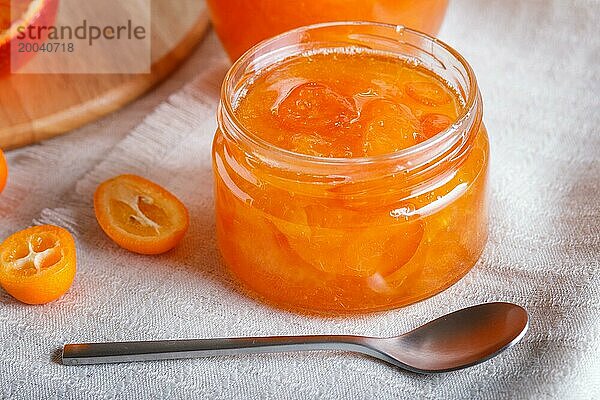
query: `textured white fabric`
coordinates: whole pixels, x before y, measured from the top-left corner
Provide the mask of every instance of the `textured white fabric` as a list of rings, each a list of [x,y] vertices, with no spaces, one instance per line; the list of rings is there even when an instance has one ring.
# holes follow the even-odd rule
[[[322,318],[301,316],[276,310],[248,298],[237,288],[219,261],[215,245],[210,149],[219,82],[226,68],[219,51],[211,49],[196,80],[164,103],[112,149],[107,141],[96,150],[92,144],[103,132],[79,133],[9,155],[13,173],[24,184],[10,187],[0,198],[1,235],[30,223],[37,206],[45,202],[34,222],[59,224],[73,231],[78,241],[79,271],[71,291],[58,301],[41,307],[24,306],[0,291],[0,382],[0,397],[11,398],[293,398],[369,399],[380,398],[600,398],[600,292],[597,281],[600,270],[600,99],[600,40],[597,33],[600,8],[598,1],[452,1],[441,37],[463,53],[476,70],[485,103],[484,117],[490,134],[492,150],[491,186],[492,196],[490,240],[480,261],[464,279],[438,296],[400,310],[350,318]],[[513,301],[526,307],[531,315],[530,331],[521,344],[486,363],[459,372],[427,376],[409,374],[362,356],[331,352],[230,357],[98,366],[68,367],[58,364],[56,351],[64,342],[262,335],[339,333],[383,336],[401,333],[443,314],[465,306],[495,300]],[[92,216],[92,193],[99,182],[114,175],[128,172],[141,174],[169,188],[188,205],[192,218],[190,231],[176,251],[157,257],[136,256],[119,248],[103,235]]]

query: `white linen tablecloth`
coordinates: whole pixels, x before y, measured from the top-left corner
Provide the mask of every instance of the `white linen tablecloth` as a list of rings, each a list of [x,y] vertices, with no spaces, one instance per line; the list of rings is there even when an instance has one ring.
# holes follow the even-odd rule
[[[263,398],[276,399],[483,398],[481,399],[600,398],[600,125],[600,37],[597,25],[600,18],[600,1],[496,1],[452,0],[440,37],[461,52],[473,64],[485,102],[484,118],[490,134],[492,154],[491,178],[492,196],[490,240],[480,261],[464,279],[440,295],[403,309],[348,318],[324,318],[301,316],[271,308],[243,295],[222,267],[215,245],[210,150],[218,88],[228,64],[214,36],[210,35],[185,67],[153,93],[117,113],[60,138],[9,153],[10,183],[0,198],[0,238],[34,223],[55,223],[73,231],[78,243],[78,273],[72,289],[60,300],[44,306],[25,306],[0,290],[0,397],[15,399],[48,398],[96,399],[101,398]],[[423,376],[405,372],[359,355],[332,352],[246,356],[97,366],[67,367],[60,364],[57,351],[65,342],[298,334],[339,334],[396,335],[460,307],[497,300],[521,303],[531,314],[530,331],[520,345],[483,364],[453,373]],[[191,229],[178,249],[158,257],[137,256],[120,249],[102,234],[92,214],[92,195],[98,183],[119,173],[141,174],[171,189],[190,208]],[[161,100],[196,73],[196,78],[149,113]]]

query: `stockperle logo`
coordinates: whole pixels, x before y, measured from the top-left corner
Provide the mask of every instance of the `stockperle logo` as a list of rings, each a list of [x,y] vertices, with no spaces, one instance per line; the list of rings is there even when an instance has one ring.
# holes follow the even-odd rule
[[[11,9],[11,19],[18,22],[12,27],[13,40],[10,41],[11,69],[13,73],[27,74],[78,73],[86,74],[91,73],[149,73],[151,68],[151,0],[124,1],[120,0],[32,0],[28,9],[23,10],[23,0],[12,0]]]

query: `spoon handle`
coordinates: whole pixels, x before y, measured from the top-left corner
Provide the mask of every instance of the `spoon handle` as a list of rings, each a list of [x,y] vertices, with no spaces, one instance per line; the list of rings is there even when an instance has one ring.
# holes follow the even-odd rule
[[[324,350],[334,350],[355,351],[365,353],[370,338],[358,336],[338,335],[315,335],[311,336],[284,336],[205,339],[145,341],[69,344],[63,346],[62,363],[66,365],[79,365],[113,363],[158,360],[204,357],[242,354]]]

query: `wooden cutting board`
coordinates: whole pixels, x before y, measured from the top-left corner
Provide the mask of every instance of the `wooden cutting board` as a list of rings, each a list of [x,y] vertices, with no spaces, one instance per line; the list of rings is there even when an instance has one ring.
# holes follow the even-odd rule
[[[186,58],[202,38],[209,24],[208,14],[204,0],[152,0],[151,15],[151,72],[147,74],[14,74],[0,79],[0,148],[9,149],[22,146],[65,133],[115,110],[138,97],[158,82],[167,76]]]

